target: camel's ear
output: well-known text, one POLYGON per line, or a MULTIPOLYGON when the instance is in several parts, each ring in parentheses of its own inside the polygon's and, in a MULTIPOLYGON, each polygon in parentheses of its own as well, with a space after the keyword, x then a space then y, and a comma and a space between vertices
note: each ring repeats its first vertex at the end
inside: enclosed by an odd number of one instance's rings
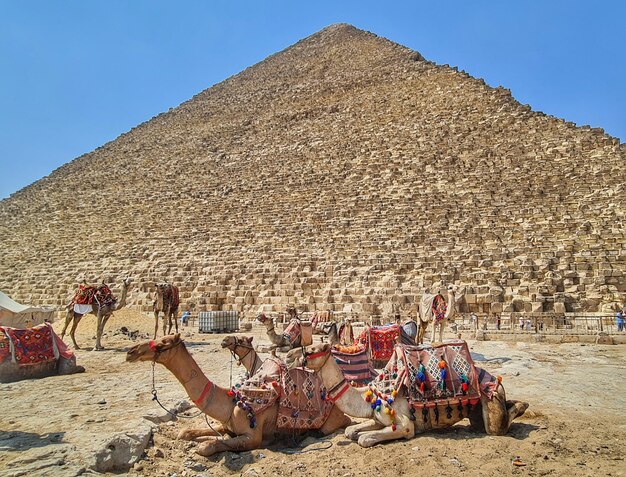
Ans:
POLYGON ((331 350, 331 344, 329 343, 324 343, 321 348, 321 349, 323 352, 327 352, 331 350))
POLYGON ((173 341, 173 343, 179 343, 177 342, 181 341, 180 333, 176 333, 174 336, 173 341))
POLYGON ((252 337, 244 337, 244 338, 250 345, 252 342, 254 337, 250 336, 252 337))

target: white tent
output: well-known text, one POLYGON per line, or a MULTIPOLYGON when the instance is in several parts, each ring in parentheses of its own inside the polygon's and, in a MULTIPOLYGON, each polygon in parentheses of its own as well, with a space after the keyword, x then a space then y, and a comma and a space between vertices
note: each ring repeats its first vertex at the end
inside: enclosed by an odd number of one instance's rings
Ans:
POLYGON ((28 305, 23 305, 16 302, 0 291, 0 326, 8 326, 16 328, 26 328, 41 324, 46 320, 53 322, 55 312, 54 308, 44 307, 36 307, 28 305))

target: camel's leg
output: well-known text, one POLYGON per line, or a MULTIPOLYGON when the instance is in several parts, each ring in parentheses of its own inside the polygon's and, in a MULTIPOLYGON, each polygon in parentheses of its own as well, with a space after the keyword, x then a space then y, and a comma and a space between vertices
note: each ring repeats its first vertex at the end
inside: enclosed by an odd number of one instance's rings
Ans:
POLYGON ((382 429, 369 431, 362 433, 358 438, 358 444, 363 447, 370 447, 382 442, 399 439, 400 438, 412 438, 414 435, 414 427, 412 422, 407 417, 396 424, 396 429, 393 430, 392 426, 387 426, 382 429))
POLYGON ((108 321, 113 315, 113 313, 111 313, 109 314, 104 316, 103 319, 100 332, 100 336, 103 336, 106 325, 108 321))
POLYGON ((96 343, 94 349, 95 350, 102 350, 103 348, 101 344, 101 331, 102 327, 103 317, 100 312, 97 315, 97 326, 96 343))
POLYGON ((441 320, 438 325, 439 331, 439 342, 442 343, 443 343, 443 334, 445 322, 446 321, 445 318, 441 320))
POLYGON ((344 434, 346 437, 352 440, 356 440, 359 438, 359 434, 363 432, 383 429, 384 425, 373 419, 369 419, 369 420, 347 427, 344 434))
POLYGON ((512 401, 506 401, 506 407, 508 412, 509 420, 509 424, 515 419, 523 415, 529 406, 530 405, 526 402, 514 400, 512 401))
POLYGON ((259 428, 256 428, 254 433, 240 435, 233 438, 225 439, 216 439, 200 444, 196 452, 204 457, 208 457, 217 453, 226 451, 237 452, 247 451, 257 449, 260 445, 262 441, 262 434, 259 428))
POLYGON ((75 332, 81 319, 83 315, 78 314, 74 313, 74 316, 72 326, 70 332, 70 336, 74 345, 75 349, 80 349, 75 339, 75 332))
POLYGON ((74 317, 74 312, 71 306, 66 315, 65 322, 63 329, 61 333, 61 338, 63 338, 64 337, 69 324, 72 320, 74 317))
POLYGON ((157 336, 158 328, 158 316, 159 312, 157 311, 156 310, 154 314, 155 316, 155 325, 154 338, 152 339, 156 340, 157 336))
POLYGON ((173 313, 173 319, 175 326, 176 333, 177 335, 179 331, 178 326, 178 314, 176 309, 173 313))
POLYGON ((209 428, 192 428, 181 430, 177 436, 177 439, 182 440, 186 440, 190 441, 209 436, 215 437, 216 436, 227 435, 227 433, 221 425, 219 425, 213 429, 209 428))
POLYGON ((436 331, 437 321, 435 317, 432 322, 432 330, 431 339, 431 343, 435 343, 436 341, 436 331))
POLYGON ((171 318, 170 314, 169 307, 165 310, 164 309, 163 329, 164 336, 169 335, 171 330, 171 318), (169 325, 169 330, 168 327, 168 323, 169 325))
POLYGON ((320 432, 324 435, 327 435, 347 426, 352 422, 349 416, 346 415, 335 406, 334 405, 328 417, 324 423, 320 428, 320 432))

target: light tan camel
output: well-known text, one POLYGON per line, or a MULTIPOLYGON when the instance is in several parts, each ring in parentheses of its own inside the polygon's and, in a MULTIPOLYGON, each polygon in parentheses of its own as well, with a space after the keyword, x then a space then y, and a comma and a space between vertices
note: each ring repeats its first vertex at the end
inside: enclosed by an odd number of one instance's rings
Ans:
POLYGON ((456 289, 453 285, 449 285, 447 289, 448 293, 448 299, 446 305, 446 312, 442 319, 438 320, 433 311, 432 307, 435 300, 443 300, 441 294, 434 295, 423 293, 419 307, 419 328, 416 339, 417 344, 423 344, 428 325, 432 323, 432 329, 431 342, 435 342, 437 330, 439 331, 439 342, 443 342, 443 331, 450 318, 454 316, 456 309, 455 293, 456 289))
MULTIPOLYGON (((257 316, 257 320, 263 324, 266 328, 267 335, 274 346, 272 348, 292 348, 292 344, 290 342, 288 337, 284 334, 278 335, 275 330, 274 318, 268 317, 263 313, 257 316)), ((299 346, 298 342, 294 347, 299 346)))
MULTIPOLYGON (((94 350, 100 350, 104 349, 101 344, 101 340, 105 325, 114 312, 123 308, 126 304, 127 293, 132 279, 128 277, 122 283, 121 295, 119 299, 114 301, 110 304, 101 306, 97 303, 92 303, 91 309, 88 313, 96 315, 97 319, 96 341, 94 350)), ((72 326, 70 330, 70 336, 76 349, 80 349, 75 339, 75 332, 80 321, 84 315, 74 311, 73 302, 67 308, 67 312, 64 326, 60 336, 63 338, 70 322, 72 322, 72 326)))
POLYGON ((157 336, 158 328, 159 313, 163 312, 163 332, 164 336, 171 333, 173 324, 175 325, 176 334, 178 331, 178 311, 180 302, 179 293, 179 289, 174 285, 167 283, 155 284, 155 294, 153 307, 155 320, 155 325, 154 340, 157 336))
POLYGON ((238 364, 243 365, 249 375, 253 375, 257 372, 263 361, 257 354, 252 345, 253 337, 238 337, 230 335, 223 339, 221 344, 222 348, 228 349, 238 360, 238 364))
MULTIPOLYGON (((329 393, 336 406, 349 416, 361 418, 369 418, 369 420, 346 428, 345 435, 364 447, 370 447, 382 442, 402 438, 408 439, 428 430, 448 427, 463 419, 456 413, 447 415, 444 404, 429 410, 429 419, 416 418, 411 415, 409 402, 401 390, 396 396, 391 405, 375 410, 364 397, 369 387, 356 388, 349 385, 337 363, 331 358, 331 347, 327 344, 318 344, 305 348, 305 361, 308 368, 318 372, 325 386, 334 392, 329 393), (436 414, 437 418, 432 418, 436 414)), ((529 405, 519 401, 507 401, 503 386, 499 383, 491 401, 483 396, 478 404, 474 406, 468 417, 473 428, 484 430, 491 435, 506 435, 513 420, 523 414, 529 405)))
MULTIPOLYGON (((141 343, 129 349, 126 360, 130 362, 145 361, 153 361, 164 365, 182 384, 190 398, 202 412, 221 423, 225 436, 219 437, 220 429, 186 429, 179 433, 178 439, 203 441, 196 450, 198 454, 207 457, 219 452, 228 451, 239 452, 252 450, 273 442, 280 431, 277 426, 279 400, 256 415, 255 424, 253 428, 247 410, 236 404, 231 391, 215 384, 206 377, 186 348, 179 334, 167 336, 159 340, 141 343)), ((350 419, 333 406, 327 419, 319 430, 325 435, 334 432, 350 423, 350 419)), ((294 430, 289 430, 288 435, 293 436, 294 430)))

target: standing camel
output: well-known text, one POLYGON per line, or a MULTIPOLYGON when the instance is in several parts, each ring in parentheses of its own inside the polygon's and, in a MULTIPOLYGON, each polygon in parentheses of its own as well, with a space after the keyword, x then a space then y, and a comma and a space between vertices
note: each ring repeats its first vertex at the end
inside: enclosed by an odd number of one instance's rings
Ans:
POLYGON ((95 300, 90 304, 91 310, 80 312, 76 310, 75 302, 76 296, 67 307, 67 312, 64 326, 60 337, 63 338, 70 322, 72 322, 72 326, 70 332, 70 336, 74 345, 75 349, 80 349, 75 339, 75 332, 78 325, 83 316, 88 313, 96 315, 97 319, 97 325, 96 342, 94 350, 100 350, 104 349, 101 344, 101 340, 104 328, 107 322, 114 312, 123 308, 126 304, 126 300, 129 286, 131 282, 131 278, 127 277, 123 282, 121 296, 119 300, 115 299, 108 303, 101 304, 95 300))
POLYGON ((158 330, 159 313, 163 311, 163 332, 164 336, 171 333, 173 324, 175 325, 176 333, 178 333, 178 309, 180 304, 179 291, 178 287, 167 283, 155 284, 155 300, 153 305, 155 320, 155 326, 154 339, 156 339, 158 330))
POLYGON ((439 335, 439 342, 443 342, 443 331, 450 318, 452 318, 456 311, 455 294, 455 288, 452 284, 447 287, 448 293, 448 301, 446 303, 440 294, 435 295, 424 293, 419 306, 419 329, 417 335, 417 344, 423 344, 428 325, 432 323, 432 333, 431 342, 435 342, 436 333, 438 327, 439 335))
MULTIPOLYGON (((238 400, 237 392, 219 386, 206 377, 187 349, 179 334, 167 336, 157 341, 152 340, 135 345, 127 353, 126 361, 131 362, 145 361, 159 363, 166 367, 179 381, 195 405, 205 414, 220 422, 226 435, 220 437, 220 431, 205 428, 184 430, 178 435, 179 439, 204 441, 197 447, 197 454, 208 457, 216 453, 225 451, 238 452, 247 451, 258 448, 264 444, 273 442, 278 434, 293 436, 296 430, 279 428, 277 424, 280 399, 276 399, 258 412, 252 411, 246 400, 238 400)), ((319 429, 325 435, 332 433, 349 424, 350 419, 333 405, 329 414, 319 429)))
MULTIPOLYGON (((420 433, 430 430, 449 427, 463 419, 464 415, 459 412, 448 412, 449 403, 444 400, 433 402, 433 408, 426 407, 422 417, 411 412, 411 405, 405 393, 405 386, 389 395, 377 395, 371 385, 359 388, 350 386, 337 363, 332 359, 331 346, 327 344, 318 344, 305 348, 305 363, 308 368, 318 372, 329 392, 328 399, 334 401, 336 406, 349 416, 369 419, 361 423, 350 426, 345 430, 346 437, 356 441, 363 447, 370 447, 382 442, 402 438, 409 439, 420 433)), ((524 414, 529 404, 518 401, 507 401, 503 386, 498 381, 491 399, 482 394, 473 407, 464 417, 469 417, 472 427, 485 431, 491 435, 506 435, 513 420, 524 414)))

